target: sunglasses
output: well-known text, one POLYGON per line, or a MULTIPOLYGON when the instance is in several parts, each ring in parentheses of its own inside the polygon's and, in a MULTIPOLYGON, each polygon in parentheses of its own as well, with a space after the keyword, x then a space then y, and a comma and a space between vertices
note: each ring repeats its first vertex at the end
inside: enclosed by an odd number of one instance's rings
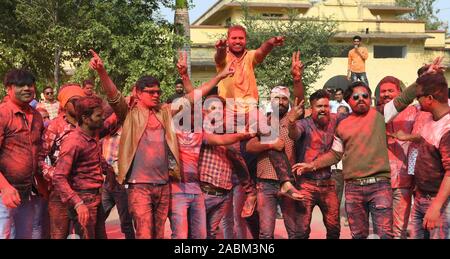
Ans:
POLYGON ((50 119, 50 117, 48 116, 44 116, 43 119, 50 119))
POLYGON ((158 94, 160 97, 162 94, 162 90, 143 90, 141 91, 150 95, 153 95, 158 94))
POLYGON ((363 93, 361 94, 353 94, 352 98, 354 99, 352 100, 358 101, 360 98, 361 96, 363 99, 367 99, 369 98, 369 94, 367 93, 363 93))
POLYGON ((46 92, 45 95, 53 95, 53 92, 46 92))

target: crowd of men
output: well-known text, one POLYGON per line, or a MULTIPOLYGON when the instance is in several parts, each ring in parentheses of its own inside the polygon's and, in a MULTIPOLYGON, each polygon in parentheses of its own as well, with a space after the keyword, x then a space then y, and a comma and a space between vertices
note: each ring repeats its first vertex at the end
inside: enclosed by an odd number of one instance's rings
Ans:
POLYGON ((380 93, 376 105, 372 108, 372 93, 365 71, 365 61, 369 57, 358 36, 354 38, 354 49, 349 52, 348 76, 352 83, 346 90, 338 89, 332 95, 326 90, 317 90, 309 96, 309 108, 305 109, 305 91, 302 81, 304 65, 301 61, 300 52, 293 53, 291 70, 294 86, 274 86, 270 93, 269 112, 258 106, 260 102, 254 69, 276 47, 283 45, 284 37, 272 37, 255 50, 246 50, 246 30, 241 26, 231 26, 226 39, 217 41, 215 59, 217 75, 197 88, 193 86, 188 74, 186 53, 181 53, 176 65, 181 78, 176 82, 176 92, 165 104, 159 101, 162 93, 158 79, 145 75, 137 80, 129 96, 124 96, 110 78, 99 55, 92 50, 90 66, 99 76, 103 100, 94 91, 94 81, 86 80, 83 84, 69 83, 59 87, 57 101, 53 87, 43 88, 44 102, 35 102, 36 80, 33 74, 23 69, 11 69, 4 78, 7 96, 0 105, 0 238, 39 239, 64 239, 73 234, 85 239, 108 239, 105 223, 113 207, 117 206, 122 234, 128 239, 165 239, 165 222, 169 220, 173 239, 197 239, 234 238, 273 239, 279 206, 289 239, 306 239, 310 237, 313 211, 317 205, 321 211, 328 239, 339 239, 341 232, 341 200, 345 200, 345 211, 352 237, 356 239, 368 238, 371 217, 374 233, 381 238, 448 239, 450 225, 450 111, 447 81, 443 75, 442 57, 419 69, 416 82, 403 90, 399 79, 389 75, 379 82, 380 93))

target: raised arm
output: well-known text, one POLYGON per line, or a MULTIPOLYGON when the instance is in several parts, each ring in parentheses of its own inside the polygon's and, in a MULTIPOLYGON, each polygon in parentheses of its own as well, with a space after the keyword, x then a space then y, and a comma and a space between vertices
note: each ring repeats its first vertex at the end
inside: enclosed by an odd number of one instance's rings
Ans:
POLYGON ((298 127, 296 122, 304 115, 304 111, 303 104, 304 106, 304 101, 299 101, 299 98, 296 98, 295 101, 294 105, 287 115, 288 117, 288 133, 290 138, 296 141, 300 138, 303 133, 303 130, 299 127, 298 127))
POLYGON ((291 74, 293 78, 293 84, 294 82, 293 90, 294 96, 300 100, 300 101, 304 100, 304 86, 302 80, 304 65, 301 60, 300 57, 300 51, 296 51, 298 52, 294 52, 292 57, 291 74))
POLYGON ((272 51, 274 47, 278 46, 282 46, 284 43, 285 38, 280 36, 278 36, 270 39, 265 42, 256 50, 255 55, 255 59, 257 63, 262 63, 267 55, 272 51))
POLYGON ((128 111, 128 106, 123 96, 118 90, 116 86, 109 76, 104 66, 103 62, 99 56, 95 51, 91 49, 90 52, 93 56, 91 60, 89 66, 90 64, 91 69, 95 70, 99 76, 101 83, 102 88, 107 97, 109 103, 118 117, 119 121, 122 122, 125 120, 126 115, 128 111))
POLYGON ((216 65, 220 67, 224 67, 225 66, 227 51, 227 40, 221 39, 216 42, 215 47, 216 48, 215 61, 216 65))
POLYGON ((364 48, 355 48, 356 53, 364 60, 367 60, 368 58, 368 52, 366 50, 368 49, 364 48))
POLYGON ((282 151, 284 148, 284 141, 278 138, 274 143, 270 143, 264 144, 256 137, 249 140, 246 145, 246 151, 253 154, 258 154, 265 151, 272 150, 282 151))
POLYGON ((225 134, 221 135, 217 134, 212 134, 206 133, 205 132, 204 137, 208 144, 213 145, 230 145, 240 141, 243 140, 249 139, 249 138, 254 136, 254 134, 244 133, 225 134))
POLYGON ((189 77, 187 63, 187 52, 185 51, 179 51, 179 58, 177 64, 177 68, 180 76, 183 82, 183 86, 187 94, 192 93, 190 92, 194 91, 194 88, 191 81, 189 77))

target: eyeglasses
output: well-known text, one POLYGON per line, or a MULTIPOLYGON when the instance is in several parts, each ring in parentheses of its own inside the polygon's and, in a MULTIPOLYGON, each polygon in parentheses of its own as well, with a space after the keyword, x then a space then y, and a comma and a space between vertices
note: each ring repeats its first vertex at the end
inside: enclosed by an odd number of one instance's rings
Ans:
POLYGON ((150 95, 153 95, 158 94, 160 97, 162 94, 162 90, 142 90, 142 92, 144 92, 150 95))
POLYGON ((46 92, 45 95, 53 95, 53 92, 46 92))
POLYGON ((50 117, 48 116, 44 116, 43 119, 50 119, 50 117))
POLYGON ((354 99, 352 100, 358 101, 360 98, 361 96, 363 99, 367 99, 369 98, 369 94, 365 93, 361 93, 363 94, 353 94, 352 98, 354 99))

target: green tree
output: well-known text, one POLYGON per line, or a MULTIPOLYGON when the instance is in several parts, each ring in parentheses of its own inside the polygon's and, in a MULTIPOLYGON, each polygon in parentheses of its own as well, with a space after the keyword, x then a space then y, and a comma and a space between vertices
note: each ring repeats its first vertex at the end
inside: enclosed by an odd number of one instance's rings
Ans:
POLYGON ((151 74, 162 80, 162 86, 173 83, 175 76, 175 65, 172 63, 177 51, 173 48, 183 44, 184 40, 173 33, 173 26, 155 16, 155 12, 162 5, 168 6, 172 4, 172 0, 130 0, 126 1, 116 0, 75 0, 0 0, 0 71, 2 75, 13 67, 23 67, 29 69, 36 74, 40 84, 46 84, 53 81, 56 85, 69 80, 61 69, 64 62, 71 62, 77 67, 76 76, 71 81, 85 79, 81 76, 92 76, 87 68, 87 62, 89 58, 88 49, 92 48, 100 52, 108 66, 113 79, 121 89, 128 90, 137 77, 145 73, 151 74))
POLYGON ((436 0, 396 0, 397 4, 401 6, 406 7, 414 8, 413 12, 405 15, 404 18, 411 20, 422 20, 426 22, 426 29, 429 30, 447 29, 449 25, 442 21, 436 16, 441 10, 434 8, 436 0))
POLYGON ((329 42, 336 33, 337 23, 330 20, 318 20, 298 18, 298 14, 293 12, 289 13, 288 20, 283 21, 266 19, 262 22, 262 17, 250 15, 247 8, 244 5, 244 11, 243 24, 247 29, 247 49, 256 49, 265 41, 270 38, 276 36, 285 36, 285 41, 284 46, 275 48, 272 51, 266 58, 264 62, 257 67, 255 73, 258 83, 258 87, 262 96, 268 96, 272 88, 278 85, 292 86, 293 82, 290 72, 292 54, 299 49, 301 52, 301 58, 305 66, 303 77, 303 81, 306 93, 310 89, 312 84, 316 82, 319 75, 331 61, 331 57, 338 50, 329 42))

